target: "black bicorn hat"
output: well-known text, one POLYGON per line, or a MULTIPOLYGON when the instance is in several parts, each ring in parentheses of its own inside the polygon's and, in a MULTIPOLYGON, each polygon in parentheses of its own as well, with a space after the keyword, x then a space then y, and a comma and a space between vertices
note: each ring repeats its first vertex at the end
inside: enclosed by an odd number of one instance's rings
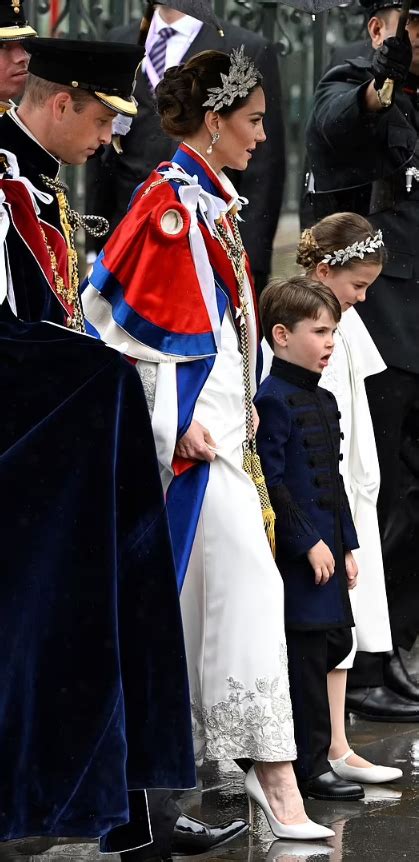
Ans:
POLYGON ((19 41, 29 37, 37 36, 35 29, 29 25, 26 19, 22 0, 0 0, 0 42, 11 41, 19 41))
POLYGON ((135 116, 137 112, 136 102, 133 95, 137 70, 145 50, 139 46, 123 43, 60 39, 62 38, 38 38, 26 40, 25 48, 30 55, 28 71, 34 75, 52 82, 74 88, 79 88, 88 91, 106 106, 118 113, 128 116, 135 116))

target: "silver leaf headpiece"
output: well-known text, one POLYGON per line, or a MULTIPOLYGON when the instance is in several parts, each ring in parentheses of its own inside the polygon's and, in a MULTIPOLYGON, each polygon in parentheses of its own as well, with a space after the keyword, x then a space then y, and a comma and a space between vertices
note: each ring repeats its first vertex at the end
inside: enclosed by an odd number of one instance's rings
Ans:
POLYGON ((248 94, 258 83, 262 76, 253 63, 244 53, 244 44, 238 49, 233 49, 230 55, 230 69, 228 75, 221 73, 222 87, 213 87, 208 89, 208 99, 203 103, 203 107, 208 107, 216 111, 220 110, 223 106, 230 107, 236 98, 245 98, 248 94))
POLYGON ((342 266, 354 257, 363 260, 365 256, 375 251, 382 246, 384 246, 384 243, 381 230, 378 230, 374 236, 370 236, 362 241, 354 243, 344 249, 340 249, 326 255, 321 262, 333 266, 337 264, 342 266))

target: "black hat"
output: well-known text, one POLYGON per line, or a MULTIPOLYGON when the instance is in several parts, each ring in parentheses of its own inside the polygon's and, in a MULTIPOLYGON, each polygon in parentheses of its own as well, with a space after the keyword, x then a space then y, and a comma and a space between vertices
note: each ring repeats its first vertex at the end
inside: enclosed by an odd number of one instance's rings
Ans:
MULTIPOLYGON (((386 9, 401 9, 402 5, 402 0, 359 0, 360 5, 367 11, 369 19, 374 16, 381 10, 386 9)), ((419 15, 419 2, 414 1, 409 11, 409 15, 419 15)))
POLYGON ((56 38, 27 39, 25 49, 31 54, 28 71, 34 75, 52 82, 89 91, 105 105, 118 113, 128 116, 135 116, 137 112, 136 103, 133 94, 136 72, 145 50, 139 46, 122 43, 71 40, 56 38))
POLYGON ((23 0, 0 0, 0 42, 11 41, 19 41, 28 37, 37 35, 36 31, 27 22, 23 7, 23 0))

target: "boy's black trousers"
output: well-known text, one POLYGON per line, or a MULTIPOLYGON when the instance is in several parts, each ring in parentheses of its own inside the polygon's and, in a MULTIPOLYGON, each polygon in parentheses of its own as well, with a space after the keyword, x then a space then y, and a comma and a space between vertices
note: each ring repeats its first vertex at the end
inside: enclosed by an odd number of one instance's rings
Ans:
POLYGON ((352 635, 350 627, 318 631, 287 629, 286 634, 288 653, 290 690, 293 710, 295 736, 297 748, 297 760, 294 764, 295 772, 298 780, 304 781, 314 778, 331 770, 328 758, 331 735, 331 729, 327 685, 327 674, 337 666, 349 653, 352 647, 352 635))

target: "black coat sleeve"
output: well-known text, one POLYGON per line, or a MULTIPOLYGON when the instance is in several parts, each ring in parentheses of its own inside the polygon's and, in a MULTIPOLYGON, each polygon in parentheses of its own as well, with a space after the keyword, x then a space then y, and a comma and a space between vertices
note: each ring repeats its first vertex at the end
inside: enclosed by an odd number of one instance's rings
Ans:
POLYGON ((290 413, 282 401, 269 395, 264 395, 256 397, 256 405, 260 420, 257 435, 257 445, 269 494, 276 516, 276 543, 278 552, 283 552, 292 557, 296 557, 306 554, 321 538, 319 532, 302 509, 293 498, 284 481, 286 453, 286 444, 292 432, 290 413))
POLYGON ((345 552, 359 548, 359 543, 348 499, 344 485, 343 478, 339 473, 340 485, 340 494, 341 498, 340 505, 340 520, 343 545, 345 552))
POLYGON ((372 79, 368 62, 361 59, 332 69, 319 82, 315 95, 313 110, 307 128, 307 144, 317 192, 348 188, 370 183, 376 179, 390 175, 403 166, 410 158, 415 149, 417 134, 406 113, 405 94, 397 90, 394 104, 389 109, 373 112, 367 110, 365 104, 365 93, 372 79))
POLYGON ((357 81, 350 77, 347 66, 341 66, 331 70, 322 80, 318 86, 315 96, 314 110, 317 128, 329 144, 337 146, 343 142, 348 142, 348 137, 364 140, 379 131, 382 126, 387 124, 388 112, 368 112, 364 107, 365 93, 370 83, 370 77, 366 80, 357 81))
POLYGON ((244 220, 240 227, 244 244, 249 255, 253 273, 258 281, 262 274, 266 279, 270 271, 273 242, 278 222, 282 202, 285 178, 285 144, 278 59, 273 45, 262 39, 260 47, 254 62, 263 75, 263 85, 266 101, 266 114, 264 120, 264 127, 267 140, 258 146, 247 170, 234 176, 234 182, 240 194, 249 199, 249 205, 242 212, 244 220))

